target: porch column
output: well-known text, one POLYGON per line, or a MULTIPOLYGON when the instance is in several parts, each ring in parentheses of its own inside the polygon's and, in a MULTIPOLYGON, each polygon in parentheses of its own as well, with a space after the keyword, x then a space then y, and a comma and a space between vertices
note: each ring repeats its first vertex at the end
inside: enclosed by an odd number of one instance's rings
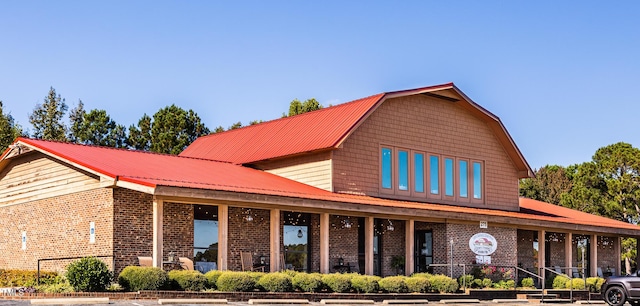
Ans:
POLYGON ((152 252, 152 266, 162 268, 163 254, 163 201, 155 197, 153 199, 153 229, 152 252))
POLYGON ((330 273, 329 255, 329 229, 330 217, 329 213, 321 213, 320 216, 320 273, 330 273))
POLYGON ((374 231, 374 217, 366 217, 364 226, 365 240, 365 275, 374 275, 374 255, 373 251, 374 231))
MULTIPOLYGON (((636 237, 635 240, 636 238, 636 263, 640 263, 640 237, 636 237)), ((637 265, 637 267, 640 267, 640 265, 637 265)))
POLYGON ((621 237, 618 236, 614 238, 614 250, 616 261, 615 268, 616 266, 616 275, 623 275, 622 273, 621 266, 621 237))
POLYGON ((598 236, 594 234, 590 236, 590 251, 589 249, 590 255, 590 261, 589 268, 590 276, 597 276, 598 258, 598 236))
POLYGON ((565 271, 566 274, 570 277, 572 277, 573 257, 572 254, 572 233, 566 233, 565 236, 565 267, 567 267, 565 271))
POLYGON ((223 271, 228 270, 228 238, 229 210, 228 205, 219 205, 218 208, 218 261, 217 266, 219 270, 223 271))
MULTIPOLYGON (((539 230, 538 233, 538 257, 537 259, 539 271, 538 272, 543 279, 547 279, 545 277, 546 272, 545 268, 547 264, 546 261, 546 231, 544 230, 539 230)), ((544 284, 542 284, 542 288, 544 288, 544 284)))
POLYGON ((280 209, 271 209, 270 212, 270 271, 275 272, 281 270, 281 266, 280 257, 280 246, 281 226, 280 209))
POLYGON ((414 259, 415 223, 416 222, 412 219, 405 221, 405 275, 410 276, 414 271, 414 259))

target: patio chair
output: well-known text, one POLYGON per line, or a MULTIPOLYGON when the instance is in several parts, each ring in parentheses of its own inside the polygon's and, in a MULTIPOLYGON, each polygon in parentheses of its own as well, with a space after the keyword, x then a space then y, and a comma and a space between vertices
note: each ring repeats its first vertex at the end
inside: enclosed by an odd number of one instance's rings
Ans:
POLYGON ((138 258, 139 266, 144 267, 150 267, 153 265, 152 262, 152 257, 146 257, 138 256, 138 258))
POLYGON ((610 268, 610 271, 612 276, 616 276, 617 274, 616 273, 616 269, 614 268, 610 268))
POLYGON ((194 270, 194 265, 192 260, 188 258, 184 257, 179 257, 179 261, 181 266, 184 270, 194 270))
POLYGON ((562 269, 558 266, 554 266, 554 271, 559 274, 563 274, 562 269))
POLYGON ((259 271, 264 272, 264 266, 262 266, 254 267, 253 262, 253 257, 251 253, 252 252, 242 252, 240 253, 241 257, 242 271, 259 271))
POLYGON ((577 267, 572 267, 572 277, 575 278, 579 278, 581 277, 577 267))
POLYGON ((597 276, 601 278, 604 278, 603 272, 601 267, 598 267, 597 270, 597 276))

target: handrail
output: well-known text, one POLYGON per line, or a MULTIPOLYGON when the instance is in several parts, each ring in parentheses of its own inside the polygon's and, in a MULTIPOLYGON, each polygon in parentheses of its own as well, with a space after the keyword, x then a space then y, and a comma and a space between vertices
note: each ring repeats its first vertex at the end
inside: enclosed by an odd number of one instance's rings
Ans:
MULTIPOLYGON (((551 272, 554 274, 564 276, 568 278, 570 282, 570 299, 573 303, 573 281, 574 277, 570 276, 567 274, 559 272, 553 270, 549 267, 544 267, 539 269, 551 272)), ((585 272, 586 268, 584 267, 554 267, 562 270, 571 269, 580 269, 582 273, 583 277, 580 278, 584 280, 585 288, 586 288, 585 272)), ((590 294, 588 294, 588 298, 590 301, 590 294)))
POLYGON ((65 260, 80 259, 86 257, 107 258, 111 257, 113 260, 112 264, 112 268, 115 269, 115 256, 113 255, 104 255, 102 256, 84 256, 70 257, 50 258, 45 258, 37 259, 37 279, 36 284, 39 285, 40 275, 40 267, 41 267, 40 263, 44 261, 65 260))

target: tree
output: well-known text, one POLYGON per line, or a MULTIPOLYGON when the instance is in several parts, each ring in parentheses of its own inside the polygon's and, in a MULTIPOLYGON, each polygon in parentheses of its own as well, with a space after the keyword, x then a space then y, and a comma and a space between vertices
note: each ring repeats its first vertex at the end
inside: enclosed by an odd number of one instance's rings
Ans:
POLYGON ((209 134, 209 130, 201 121, 198 115, 192 110, 187 111, 174 105, 172 105, 159 110, 151 118, 145 114, 140 120, 137 127, 133 125, 129 127, 129 135, 127 143, 130 147, 141 150, 148 150, 159 153, 178 154, 181 152, 198 137, 209 134))
POLYGON ((137 126, 131 125, 129 128, 129 134, 127 140, 127 144, 128 146, 137 150, 149 151, 151 147, 151 132, 152 118, 145 113, 142 117, 138 122, 137 126))
POLYGON ((84 105, 82 101, 83 100, 79 100, 78 105, 70 111, 69 117, 70 121, 69 133, 67 137, 70 142, 77 143, 81 143, 78 137, 82 132, 84 121, 84 117, 86 113, 84 109, 84 105))
POLYGON ((43 104, 38 104, 29 116, 29 120, 34 128, 33 137, 39 139, 65 141, 67 128, 62 120, 67 109, 67 106, 64 99, 56 93, 55 89, 51 87, 48 94, 45 98, 43 104))
POLYGON ((290 103, 288 116, 292 116, 312 111, 317 110, 322 108, 322 106, 314 97, 303 102, 300 102, 297 98, 290 102, 290 103))
POLYGON ((520 195, 529 198, 538 200, 549 203, 560 204, 562 194, 568 192, 571 188, 572 184, 568 176, 564 167, 556 165, 546 165, 536 171, 536 176, 533 178, 524 179, 520 181, 520 195))
POLYGON ((13 117, 9 114, 4 112, 3 105, 2 101, 0 99, 0 152, 4 152, 5 149, 18 137, 22 135, 22 130, 20 126, 15 123, 13 117))

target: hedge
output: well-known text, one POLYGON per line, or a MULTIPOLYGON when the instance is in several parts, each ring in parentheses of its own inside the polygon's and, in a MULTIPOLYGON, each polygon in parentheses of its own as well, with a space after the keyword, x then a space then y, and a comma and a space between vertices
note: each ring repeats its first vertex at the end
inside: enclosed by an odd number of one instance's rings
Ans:
MULTIPOLYGON (((18 270, 0 269, 0 287, 27 287, 36 285, 37 274, 37 270, 18 270)), ((40 271, 40 284, 57 284, 62 282, 62 278, 56 272, 40 271)))
POLYGON ((149 267, 129 266, 124 268, 118 277, 118 282, 124 289, 128 291, 151 290, 157 290, 163 288, 167 283, 168 277, 166 272, 159 268, 149 267))
POLYGON ((167 275, 173 289, 179 289, 187 291, 200 291, 206 288, 207 283, 207 279, 203 274, 198 271, 190 270, 171 270, 167 275))
POLYGON ((346 274, 335 273, 331 274, 324 274, 322 277, 322 282, 332 291, 337 293, 348 292, 351 290, 351 274, 346 274))
POLYGON ((388 292, 397 293, 403 293, 408 291, 407 284, 406 286, 405 279, 407 277, 401 276, 393 276, 389 277, 386 277, 379 280, 379 285, 381 289, 388 292))
POLYGON ((253 277, 247 273, 241 272, 226 271, 221 274, 218 278, 216 284, 218 290, 223 291, 251 291, 255 289, 256 283, 254 277, 253 277))
POLYGON ((258 280, 257 285, 266 291, 271 292, 287 292, 292 291, 293 287, 292 286, 292 278, 289 274, 277 272, 275 273, 270 273, 264 275, 258 280))
POLYGON ((292 284, 294 288, 303 292, 317 292, 323 289, 324 285, 322 281, 322 274, 316 273, 297 273, 292 279, 292 284))
POLYGON ((356 292, 361 293, 374 293, 378 292, 380 287, 378 282, 382 279, 377 276, 363 275, 355 274, 351 279, 351 283, 352 287, 356 292))
POLYGON ((66 277, 75 291, 85 291, 89 292, 104 291, 111 282, 112 274, 107 265, 102 261, 94 257, 86 257, 70 263, 67 267, 66 277))

